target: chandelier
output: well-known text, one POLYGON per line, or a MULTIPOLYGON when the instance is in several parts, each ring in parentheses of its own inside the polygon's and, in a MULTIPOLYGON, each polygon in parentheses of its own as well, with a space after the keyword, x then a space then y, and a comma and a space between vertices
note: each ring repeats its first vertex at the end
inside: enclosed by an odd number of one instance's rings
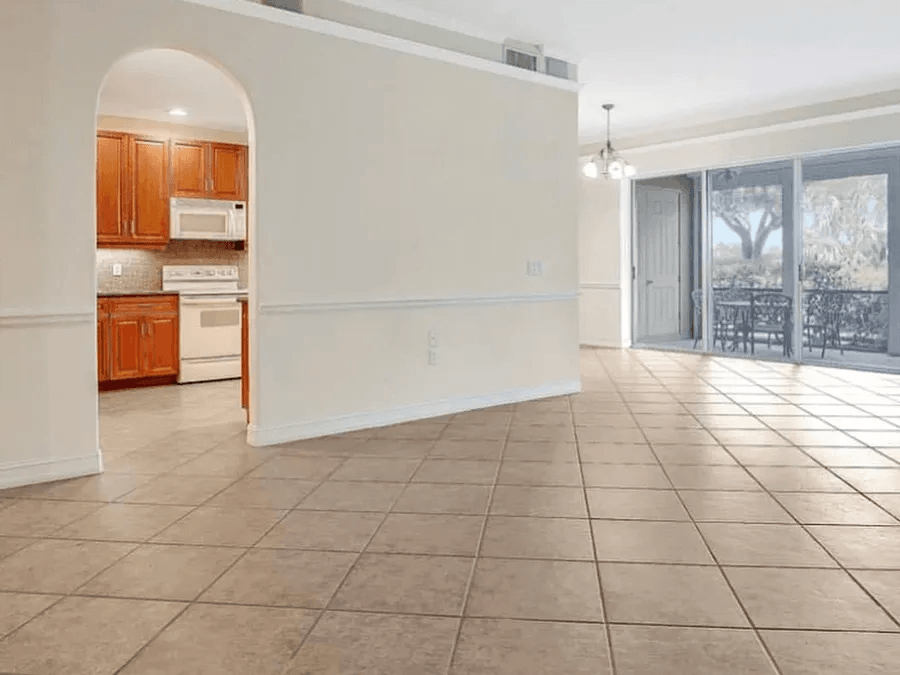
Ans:
POLYGON ((607 111, 607 136, 606 145, 583 166, 582 171, 587 178, 594 179, 601 175, 605 178, 618 180, 624 177, 633 177, 637 171, 612 148, 610 137, 610 113, 614 106, 613 104, 605 104, 601 107, 607 111))

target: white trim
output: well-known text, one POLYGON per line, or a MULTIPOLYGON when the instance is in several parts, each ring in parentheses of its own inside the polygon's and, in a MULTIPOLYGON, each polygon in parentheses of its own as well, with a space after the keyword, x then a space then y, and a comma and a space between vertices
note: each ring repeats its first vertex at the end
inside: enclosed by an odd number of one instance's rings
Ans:
POLYGON ((11 464, 0 465, 0 489, 15 487, 97 474, 102 471, 102 464, 100 451, 90 455, 67 458, 54 458, 43 460, 11 464))
POLYGON ((261 427, 251 424, 247 432, 247 442, 254 446, 264 446, 392 425, 496 406, 550 397, 574 394, 581 392, 581 383, 578 379, 546 384, 538 387, 507 390, 472 397, 448 399, 376 411, 357 413, 316 421, 301 422, 273 427, 261 427))
POLYGON ((619 282, 583 282, 579 285, 581 289, 590 290, 612 290, 619 291, 621 290, 621 286, 619 282))
POLYGON ((622 349, 621 345, 612 342, 606 341, 581 341, 579 347, 599 348, 616 349, 622 349))
MULTIPOLYGON (((848 112, 830 114, 786 122, 771 123, 732 131, 698 135, 677 140, 628 147, 620 141, 621 152, 628 155, 687 146, 703 143, 733 140, 775 132, 809 128, 848 121, 884 116, 900 113, 900 104, 892 104, 848 112)), ((601 141, 589 141, 581 140, 580 146, 585 147, 595 145, 601 141)), ((641 174, 640 178, 651 177, 641 174)))
POLYGON ((323 302, 268 304, 260 304, 259 312, 263 314, 285 314, 341 312, 359 310, 413 309, 452 306, 467 306, 572 301, 578 299, 578 291, 568 293, 542 294, 511 294, 507 295, 434 298, 406 298, 337 302, 323 302))
POLYGON ((0 327, 15 327, 41 325, 68 324, 76 324, 92 322, 94 318, 94 312, 49 311, 29 310, 0 310, 0 327))
POLYGON ((245 0, 181 0, 188 3, 299 28, 320 34, 327 35, 456 65, 474 70, 491 73, 511 79, 516 79, 552 88, 573 92, 579 91, 578 83, 544 74, 516 68, 503 63, 379 33, 307 15, 299 14, 245 0))
POLYGON ((620 347, 627 348, 632 345, 633 327, 633 288, 632 269, 634 264, 632 256, 633 238, 633 230, 635 218, 634 209, 634 181, 630 179, 623 179, 620 184, 619 202, 620 206, 619 210, 620 276, 620 287, 622 291, 620 295, 620 347))

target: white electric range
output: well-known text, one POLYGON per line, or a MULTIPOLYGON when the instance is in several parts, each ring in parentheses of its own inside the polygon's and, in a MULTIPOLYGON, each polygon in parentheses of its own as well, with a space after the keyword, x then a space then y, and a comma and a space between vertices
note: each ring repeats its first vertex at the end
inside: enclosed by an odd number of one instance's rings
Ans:
POLYGON ((241 313, 240 298, 247 295, 247 290, 239 288, 238 268, 234 266, 210 265, 163 266, 163 291, 179 292, 180 362, 178 382, 183 383, 237 378, 241 377, 241 313))

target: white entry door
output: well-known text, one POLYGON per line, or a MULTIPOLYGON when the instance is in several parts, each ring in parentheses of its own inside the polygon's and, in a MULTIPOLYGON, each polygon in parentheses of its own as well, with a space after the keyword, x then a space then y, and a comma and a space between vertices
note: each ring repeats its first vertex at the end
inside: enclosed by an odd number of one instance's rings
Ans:
POLYGON ((637 185, 636 190, 636 248, 635 293, 637 314, 636 339, 676 339, 680 333, 680 264, 681 194, 677 190, 637 185))

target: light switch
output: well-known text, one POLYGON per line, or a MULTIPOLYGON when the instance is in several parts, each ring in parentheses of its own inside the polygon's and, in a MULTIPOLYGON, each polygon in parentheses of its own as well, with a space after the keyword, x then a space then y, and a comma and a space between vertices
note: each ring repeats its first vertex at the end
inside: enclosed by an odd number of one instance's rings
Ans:
POLYGON ((429 345, 430 348, 437 348, 439 345, 439 341, 438 336, 435 331, 430 331, 428 335, 429 345))
POLYGON ((434 366, 438 365, 438 354, 436 349, 430 349, 428 353, 428 359, 429 365, 434 366))
POLYGON ((114 277, 118 277, 122 276, 123 271, 123 267, 121 263, 114 263, 112 266, 112 274, 114 277))

